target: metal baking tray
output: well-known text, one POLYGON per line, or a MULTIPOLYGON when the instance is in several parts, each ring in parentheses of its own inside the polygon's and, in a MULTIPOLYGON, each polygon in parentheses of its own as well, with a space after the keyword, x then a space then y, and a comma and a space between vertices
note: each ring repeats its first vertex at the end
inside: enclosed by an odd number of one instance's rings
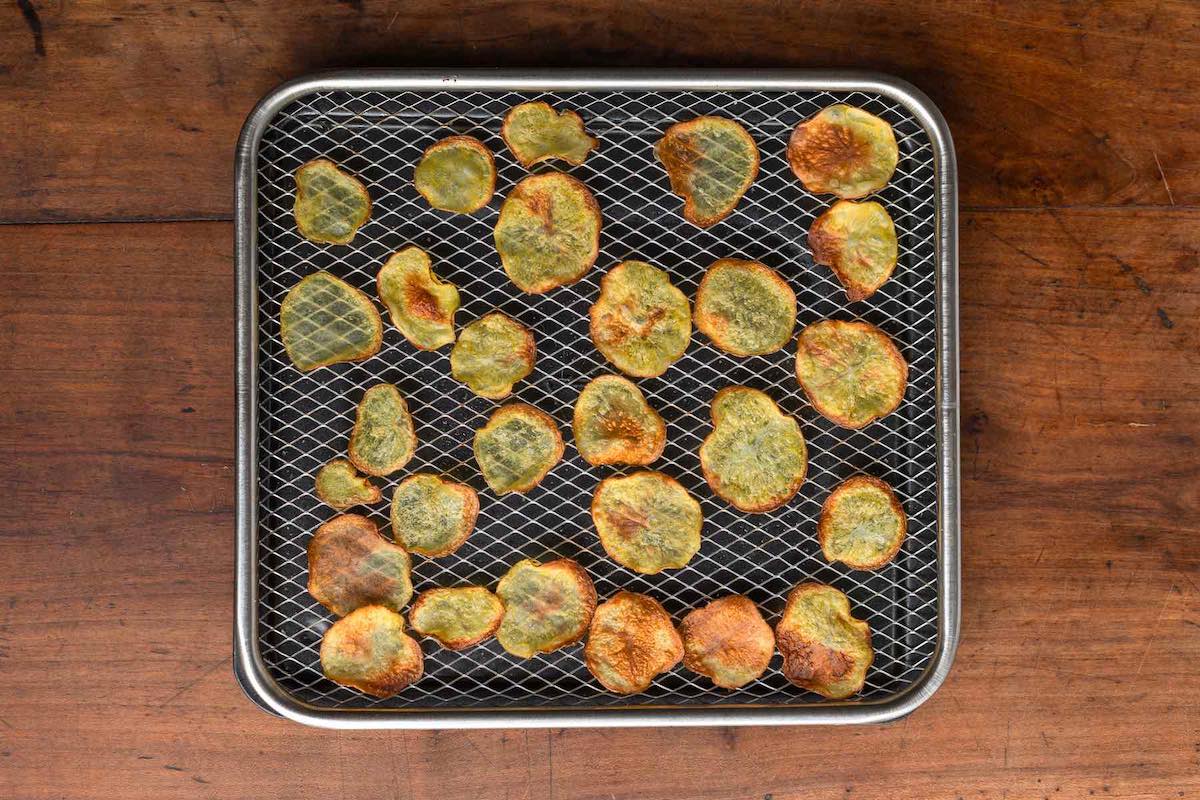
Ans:
POLYGON ((287 83, 266 96, 248 117, 237 150, 237 533, 235 670, 248 695, 264 708, 306 724, 339 728, 481 727, 843 723, 881 722, 907 714, 935 692, 950 668, 959 627, 959 544, 956 178, 951 137, 939 112, 921 92, 893 77, 838 71, 390 71, 327 73, 287 83), (562 461, 531 494, 497 497, 485 488, 471 454, 472 435, 496 406, 448 377, 448 350, 415 352, 389 323, 378 356, 301 375, 286 359, 278 335, 278 304, 295 280, 324 268, 375 296, 374 275, 388 254, 411 242, 430 252, 438 274, 460 287, 460 325, 497 307, 534 330, 539 351, 535 372, 514 394, 555 416, 569 444, 571 407, 585 381, 611 370, 588 340, 587 313, 606 269, 630 257, 664 267, 690 297, 708 264, 722 255, 758 259, 780 271, 798 293, 799 327, 826 317, 868 319, 892 335, 911 366, 907 396, 898 411, 858 432, 839 428, 812 411, 793 378, 794 345, 766 357, 736 358, 717 351, 697 332, 686 355, 662 377, 638 382, 668 424, 668 446, 654 467, 675 476, 702 504, 705 519, 702 550, 686 568, 649 577, 630 572, 604 556, 587 511, 597 481, 619 470, 589 467, 570 444, 562 461), (773 625, 791 586, 805 579, 830 583, 848 594, 857 615, 870 621, 876 657, 860 696, 830 702, 790 685, 780 672, 778 654, 764 677, 737 691, 720 690, 680 666, 658 678, 646 693, 623 698, 605 692, 586 672, 579 645, 525 661, 508 655, 493 641, 456 653, 424 640, 426 676, 394 698, 381 701, 331 683, 320 671, 317 647, 332 617, 306 593, 305 545, 316 527, 335 513, 317 502, 311 484, 318 466, 344 452, 360 392, 380 380, 397 382, 412 407, 421 444, 408 470, 385 481, 384 500, 368 513, 385 527, 391 489, 403 475, 422 469, 449 474, 481 491, 479 526, 458 553, 438 560, 414 557, 415 589, 471 583, 491 585, 519 558, 574 557, 592 574, 601 600, 623 588, 651 594, 676 617, 714 597, 737 591, 755 599, 773 625), (599 260, 583 281, 542 296, 524 295, 505 279, 491 235, 501 200, 527 172, 516 163, 498 135, 502 116, 515 103, 539 99, 580 112, 601 147, 572 172, 599 200, 604 219, 599 260), (829 269, 814 266, 806 244, 806 228, 833 198, 807 194, 786 165, 785 144, 794 125, 826 105, 841 101, 864 107, 893 124, 902 154, 892 183, 879 194, 899 230, 900 260, 894 277, 866 302, 849 304, 829 269), (740 514, 711 494, 700 472, 697 448, 709 429, 708 404, 717 389, 733 383, 763 388, 800 421, 810 448, 810 477, 787 507, 766 515, 740 514), (733 214, 706 231, 687 223, 651 150, 669 124, 703 114, 723 115, 743 123, 761 148, 761 172, 733 214), (909 535, 895 562, 875 573, 825 564, 815 539, 815 519, 830 488, 861 470, 892 483, 909 516, 909 535), (350 246, 317 246, 298 236, 291 213, 295 168, 323 154, 368 183, 374 214, 350 246), (468 217, 430 210, 411 186, 412 169, 426 145, 453 133, 477 136, 497 155, 497 195, 487 208, 468 217))

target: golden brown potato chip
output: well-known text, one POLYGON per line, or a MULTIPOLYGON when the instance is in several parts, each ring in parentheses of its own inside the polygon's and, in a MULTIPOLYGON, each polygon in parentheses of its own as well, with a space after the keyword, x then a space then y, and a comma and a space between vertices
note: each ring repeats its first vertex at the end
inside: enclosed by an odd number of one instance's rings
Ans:
POLYGON ((667 172, 672 192, 684 198, 683 217, 701 227, 709 227, 727 216, 735 207, 758 174, 759 154, 754 140, 738 122, 719 117, 704 116, 672 125, 655 145, 655 154, 667 172))
POLYGON ((496 171, 492 153, 477 138, 459 135, 444 139, 428 147, 414 171, 414 186, 432 208, 451 212, 472 213, 487 205, 493 195, 496 179, 496 171))
POLYGON ((476 432, 473 446, 474 454, 486 482, 496 494, 529 491, 538 485, 546 475, 558 462, 564 452, 564 444, 557 426, 551 417, 540 410, 523 403, 512 403, 496 410, 485 426, 476 432))
POLYGON ((320 657, 323 673, 331 680, 381 698, 391 697, 421 678, 423 674, 423 655, 419 644, 404 631, 404 618, 399 614, 383 606, 371 605, 356 610, 333 624, 325 633, 320 650, 320 657))
POLYGON ((679 627, 684 647, 683 663, 688 669, 710 678, 716 686, 731 689, 739 688, 757 679, 765 672, 774 653, 775 645, 774 634, 753 602, 745 596, 731 595, 713 601, 688 613, 679 627))
POLYGON ((389 312, 392 322, 412 345, 423 350, 433 350, 455 341, 454 318, 460 304, 459 292, 453 284, 439 280, 433 273, 428 255, 418 247, 408 246, 393 254, 379 271, 376 282, 379 297, 389 312))
POLYGON ((371 300, 364 293, 326 272, 317 272, 305 277, 290 289, 281 305, 281 337, 288 355, 297 369, 304 372, 339 362, 364 360, 376 354, 382 342, 382 320, 371 300))
POLYGON ((577 179, 561 173, 551 172, 529 176, 519 182, 503 202, 494 232, 495 243, 505 272, 517 287, 528 293, 539 294, 579 280, 593 265, 599 252, 600 208, 590 191, 577 179))
POLYGON ((546 102, 527 102, 516 106, 510 110, 504 118, 501 133, 507 145, 519 162, 527 168, 541 161, 557 158, 576 166, 583 163, 590 151, 597 147, 600 142, 586 133, 582 119, 574 111, 557 112, 546 102))
POLYGON ((621 590, 614 597, 598 606, 595 610, 584 651, 585 662, 592 675, 608 690, 618 694, 628 695, 645 691, 656 677, 677 665, 683 656, 683 645, 669 615, 658 601, 646 595, 621 590))
POLYGON ((789 341, 794 328, 797 306, 795 293, 775 271, 758 262, 735 259, 719 259, 710 266, 698 287, 695 310, 695 325, 719 348, 734 355, 743 356, 767 354, 782 348, 789 341))
POLYGON ((719 391, 712 401, 713 429, 701 445, 700 457, 703 473, 712 490, 740 510, 753 513, 767 512, 779 508, 794 496, 804 481, 807 469, 807 449, 799 424, 794 418, 783 413, 769 396, 758 390, 735 385, 719 391))
POLYGON ((510 395, 514 384, 532 374, 536 358, 536 347, 534 337, 526 327, 500 312, 491 312, 464 327, 450 354, 451 373, 454 378, 464 383, 477 395, 491 399, 500 399, 510 395))
POLYGON ((496 634, 497 639, 507 652, 527 659, 539 653, 547 653, 578 641, 586 632, 596 606, 596 593, 591 579, 577 563, 569 559, 560 559, 543 564, 531 559, 525 559, 515 564, 499 582, 496 593, 504 604, 505 612, 496 634))
POLYGON ((666 441, 666 427, 660 415, 649 405, 640 389, 628 379, 614 375, 603 375, 592 380, 584 387, 574 407, 573 430, 577 448, 584 459, 593 465, 619 464, 644 465, 651 463, 661 455, 666 441))
POLYGON ((850 301, 862 300, 872 295, 893 273, 898 257, 898 243, 893 221, 883 206, 874 201, 860 202, 839 200, 815 220, 809 230, 808 241, 815 263, 829 266, 842 284, 850 301))
POLYGON ((775 631, 778 648, 783 657, 783 674, 794 684, 832 699, 843 699, 861 690, 874 655, 870 640, 870 629, 866 622, 851 616, 848 598, 836 588, 816 583, 801 583, 790 592, 785 609, 775 631))
POLYGON ((321 604, 337 615, 343 616, 364 605, 380 605, 399 612, 412 596, 409 556, 403 548, 385 539, 371 520, 356 514, 343 514, 321 525, 308 544, 308 592, 321 604))
POLYGON ((680 568, 686 565, 699 550, 701 542, 702 514, 699 503, 675 480, 659 472, 642 471, 626 476, 611 476, 601 481, 595 493, 591 507, 593 520, 603 546, 610 557, 627 568, 645 574, 655 574, 665 569, 680 568))
POLYGON ((461 650, 485 640, 494 633, 499 626, 504 615, 504 605, 497 596, 485 588, 476 586, 451 588, 435 588, 424 592, 418 596, 409 612, 409 619, 413 630, 423 635, 432 637, 445 647, 452 650, 461 650))
POLYGON ((328 159, 318 158, 301 166, 295 173, 297 191, 294 206, 294 214, 299 232, 306 238, 316 243, 347 244, 352 241, 358 229, 370 218, 371 200, 365 186, 356 178, 342 171, 328 159))
POLYGON ((805 327, 798 337, 796 375, 810 402, 819 413, 841 426, 858 429, 894 411, 902 401, 906 390, 908 367, 899 351, 887 335, 869 323, 826 320, 805 327))
POLYGON ((691 311, 686 296, 672 284, 666 272, 642 261, 625 261, 610 270, 601 280, 599 297, 590 310, 590 335, 597 349, 622 372, 639 377, 655 377, 662 374, 686 351, 691 336, 691 311))
POLYGON ((421 473, 407 478, 396 487, 391 506, 392 537, 409 551, 430 557, 450 555, 464 543, 474 528, 479 510, 478 495, 471 487, 430 474, 421 473))
POLYGON ((891 126, 883 120, 861 109, 843 104, 835 104, 824 109, 798 125, 792 134, 787 147, 789 166, 811 193, 831 193, 843 199, 861 198, 881 189, 889 183, 898 161, 898 148, 891 126))
POLYGON ((846 480, 831 493, 824 503, 818 526, 818 538, 826 559, 831 562, 840 561, 853 568, 868 570, 878 569, 891 561, 899 550, 906 534, 907 518, 903 509, 890 486, 881 480, 870 476, 858 475, 846 480))
POLYGON ((385 476, 404 467, 413 456, 416 446, 416 438, 412 420, 405 399, 394 385, 385 383, 373 386, 365 391, 357 409, 356 421, 349 442, 349 459, 361 472, 376 476, 385 476))
POLYGON ((318 472, 315 479, 315 491, 318 498, 323 502, 336 509, 341 510, 360 504, 368 504, 378 502, 381 498, 381 491, 366 478, 358 475, 351 463, 344 459, 336 459, 324 465, 318 472))

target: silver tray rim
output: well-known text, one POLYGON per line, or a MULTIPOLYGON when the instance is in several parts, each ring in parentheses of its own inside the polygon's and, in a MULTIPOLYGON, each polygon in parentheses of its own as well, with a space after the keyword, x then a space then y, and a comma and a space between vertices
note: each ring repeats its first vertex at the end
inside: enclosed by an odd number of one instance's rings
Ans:
POLYGON ((887 722, 906 716, 929 699, 945 681, 953 662, 960 632, 961 602, 960 536, 957 170, 952 138, 944 116, 924 93, 902 79, 876 72, 816 69, 462 69, 358 69, 314 73, 283 83, 265 95, 247 117, 237 145, 235 161, 236 377, 236 539, 233 667, 237 681, 250 700, 267 711, 306 725, 334 729, 442 729, 858 724, 887 722), (562 708, 330 709, 306 704, 282 689, 266 669, 258 646, 257 357, 257 155, 263 132, 282 107, 309 93, 334 90, 381 91, 560 90, 731 91, 751 89, 785 91, 861 91, 877 93, 904 105, 925 128, 933 149, 936 182, 937 292, 938 592, 938 638, 933 655, 922 676, 900 692, 879 701, 783 705, 562 708))

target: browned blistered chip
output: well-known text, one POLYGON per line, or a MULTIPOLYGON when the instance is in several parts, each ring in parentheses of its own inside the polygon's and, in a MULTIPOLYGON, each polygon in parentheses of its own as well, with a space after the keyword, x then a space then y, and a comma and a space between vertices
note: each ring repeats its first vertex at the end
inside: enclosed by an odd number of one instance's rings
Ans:
POLYGON ((596 607, 596 594, 591 578, 577 563, 569 559, 559 559, 542 565, 529 558, 516 563, 499 582, 496 593, 505 606, 504 616, 496 633, 497 639, 507 652, 527 659, 539 653, 547 653, 576 642, 584 636, 596 607))
POLYGON ((683 645, 669 615, 658 601, 646 595, 622 591, 596 608, 584 650, 585 662, 592 675, 609 691, 625 695, 638 693, 647 690, 654 678, 677 665, 683 654, 683 645))
POLYGON ((796 127, 788 143, 787 154, 790 166, 807 190, 814 193, 831 193, 846 199, 862 198, 886 186, 898 163, 898 148, 891 126, 883 120, 859 108, 843 104, 835 104, 824 109, 796 127))
POLYGON ((891 561, 899 550, 906 534, 907 516, 889 484, 872 476, 858 475, 845 481, 832 492, 824 503, 818 525, 818 537, 824 556, 831 562, 840 561, 853 568, 868 570, 878 569, 891 561))
POLYGON ((575 112, 568 110, 557 112, 546 102, 525 102, 514 107, 506 114, 502 126, 501 133, 507 145, 517 159, 524 167, 528 168, 539 162, 557 158, 576 166, 583 163, 589 153, 598 146, 600 142, 586 133, 582 119, 575 112))
POLYGON ((409 557, 403 548, 382 537, 373 521, 356 514, 343 514, 319 526, 308 545, 308 591, 319 602, 335 614, 345 615, 357 608, 367 605, 381 605, 398 612, 407 604, 412 594, 409 557))
POLYGON ((867 622, 852 617, 847 597, 836 588, 816 583, 804 583, 795 587, 789 594, 784 612, 775 630, 777 646, 783 657, 783 674, 794 684, 832 699, 843 699, 861 690, 874 655, 870 640, 870 630, 867 622))
POLYGON ((794 329, 797 305, 795 293, 779 274, 759 262, 724 258, 712 263, 697 289, 695 312, 696 327, 713 341, 718 348, 737 356, 761 355, 773 352, 787 344, 794 329))
POLYGON ((577 448, 584 459, 593 465, 617 464, 644 465, 651 463, 660 456, 665 445, 666 429, 663 419, 647 402, 641 390, 631 381, 617 375, 602 375, 592 380, 585 386, 575 404, 572 425, 577 448))
POLYGON ((655 574, 665 569, 681 568, 686 565, 699 550, 701 543, 702 513, 699 503, 675 480, 659 472, 643 471, 626 476, 611 476, 602 480, 596 490, 591 507, 592 517, 601 542, 609 556, 627 568, 646 574, 655 574))
POLYGON ((371 475, 385 476, 404 467, 413 456, 416 446, 416 437, 411 416, 405 399, 394 385, 385 383, 373 386, 365 391, 358 406, 355 424, 349 441, 349 459, 359 470, 371 475))
POLYGON ((590 335, 597 349, 613 364, 624 373, 638 377, 655 377, 662 374, 686 351, 691 336, 691 311, 686 296, 672 284, 666 272, 645 262, 632 260, 619 263, 601 279, 599 296, 590 310, 590 335))
POLYGON ((368 478, 358 475, 351 463, 344 459, 336 459, 322 466, 315 477, 315 492, 320 500, 335 509, 342 510, 360 504, 368 504, 378 502, 381 498, 381 492, 368 478))
POLYGON ((414 246, 408 246, 393 254, 379 271, 376 282, 380 299, 388 310, 393 323, 411 344, 422 350, 433 350, 454 341, 454 316, 460 305, 459 292, 453 284, 439 280, 433 273, 430 259, 424 251, 414 246))
POLYGON ((487 205, 492 197, 496 180, 496 171, 492 153, 476 138, 469 136, 453 136, 435 143, 426 149, 414 172, 414 186, 432 208, 459 213, 472 213, 487 205))
POLYGON ((655 145, 655 155, 667 171, 672 191, 685 199, 683 213, 686 219, 701 227, 709 227, 727 216, 735 207, 758 173, 759 154, 753 139, 742 126, 731 120, 719 117, 705 116, 672 125, 655 145))
POLYGON ((533 406, 521 403, 511 403, 495 411, 484 427, 476 432, 473 447, 475 458, 488 485, 495 493, 526 492, 537 486, 558 462, 564 452, 564 444, 557 426, 551 417, 533 406))
POLYGON ((807 397, 817 411, 840 426, 858 429, 894 411, 902 402, 907 384, 908 365, 888 335, 869 323, 825 320, 806 326, 799 335, 797 346, 796 375, 807 397))
POLYGON ((320 659, 323 672, 331 680, 381 698, 391 697, 421 678, 423 674, 423 655, 419 644, 404 631, 404 618, 399 614, 383 606, 372 605, 360 608, 334 623, 325 633, 320 647, 320 659))
POLYGON ((739 688, 759 678, 766 671, 775 649, 774 634, 753 602, 745 596, 730 595, 715 600, 690 612, 683 618, 680 628, 684 649, 683 663, 688 669, 710 678, 716 686, 731 689, 739 688))
POLYGON ((475 525, 479 509, 478 494, 469 486, 431 474, 423 473, 408 477, 395 488, 391 509, 392 537, 409 551, 430 557, 438 557, 452 554, 465 542, 475 525))
POLYGON ((830 267, 845 288, 847 298, 852 301, 862 300, 872 295, 893 273, 898 259, 898 244, 895 228, 890 216, 881 204, 873 201, 859 202, 840 200, 814 221, 809 231, 808 241, 815 262, 830 267))
POLYGON ((478 643, 492 635, 499 626, 504 614, 504 606, 498 597, 484 587, 469 586, 450 588, 436 588, 428 590, 418 596, 409 612, 409 619, 414 631, 434 638, 445 647, 452 650, 461 650, 478 643))
POLYGON ((451 375, 468 386, 477 395, 491 399, 500 399, 510 395, 513 385, 532 374, 536 358, 536 347, 533 335, 524 325, 499 312, 491 312, 464 327, 450 355, 451 375))
POLYGON ((550 172, 529 176, 518 183, 503 202, 494 232, 494 240, 505 272, 517 287, 528 293, 540 294, 577 281, 592 267, 598 255, 601 224, 600 208, 591 192, 580 181, 564 173, 550 172))

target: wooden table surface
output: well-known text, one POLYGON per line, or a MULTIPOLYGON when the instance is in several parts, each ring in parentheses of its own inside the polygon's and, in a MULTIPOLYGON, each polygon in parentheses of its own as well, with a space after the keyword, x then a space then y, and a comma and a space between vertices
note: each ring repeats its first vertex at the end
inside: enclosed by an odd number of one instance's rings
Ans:
POLYGON ((888 0, 705 3, 532 0, 144 3, 17 0, 0 5, 0 479, 0 790, 2 798, 767 798, 1185 797, 1200 794, 1200 335, 1200 9, 1193 1, 892 3, 888 0), (847 728, 346 733, 311 730, 264 714, 243 698, 230 671, 233 582, 233 145, 255 99, 281 80, 322 67, 353 66, 856 66, 891 72, 919 85, 945 112, 957 143, 961 192, 963 619, 958 659, 944 687, 912 716, 890 725, 847 728))

